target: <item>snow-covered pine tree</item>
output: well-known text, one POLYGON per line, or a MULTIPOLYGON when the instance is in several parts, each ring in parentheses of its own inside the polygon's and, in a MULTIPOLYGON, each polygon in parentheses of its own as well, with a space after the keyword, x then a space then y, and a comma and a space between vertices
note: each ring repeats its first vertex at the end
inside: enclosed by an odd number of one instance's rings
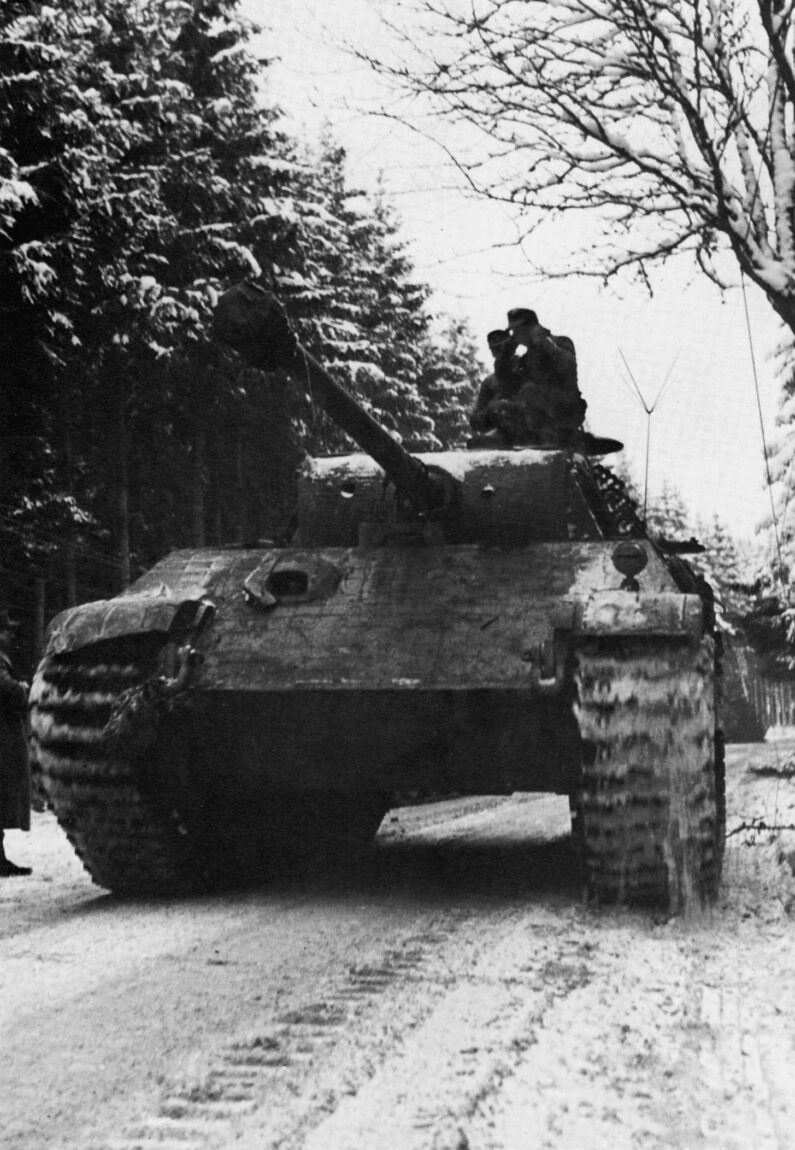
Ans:
POLYGON ((626 456, 622 455, 609 461, 609 466, 624 486, 629 497, 635 505, 638 515, 642 517, 644 506, 644 493, 626 456))
MULTIPOLYGON (((372 305, 371 290, 359 273, 359 233, 367 228, 369 211, 364 194, 348 185, 345 170, 345 152, 326 131, 317 147, 306 145, 300 150, 300 165, 294 187, 292 241, 289 266, 277 265, 274 274, 274 286, 296 323, 302 342, 335 378, 369 407, 368 399, 357 385, 358 372, 364 367, 375 370, 378 354, 364 327, 364 317, 372 305)), ((304 431, 305 445, 311 452, 343 449, 348 441, 328 420, 307 394, 304 431)))
POLYGON ((435 437, 444 448, 463 445, 471 433, 469 425, 469 414, 475 403, 480 385, 488 370, 478 352, 477 343, 467 321, 448 315, 437 317, 422 343, 420 390, 434 424, 435 437))
POLYGON ((721 639, 723 682, 723 699, 722 718, 725 735, 728 741, 744 742, 762 740, 765 729, 761 714, 756 710, 754 682, 759 674, 758 663, 746 640, 743 625, 753 599, 744 588, 752 581, 754 558, 749 549, 735 539, 725 524, 716 514, 709 521, 699 520, 696 534, 705 551, 688 558, 692 565, 708 582, 714 593, 716 622, 721 639))
POLYGON ((401 221, 385 196, 383 188, 378 188, 367 226, 357 236, 361 273, 369 290, 370 307, 364 318, 364 327, 377 351, 377 371, 369 372, 365 367, 357 381, 369 399, 376 417, 400 436, 407 448, 414 451, 436 447, 440 445, 420 385, 431 319, 427 305, 431 293, 429 287, 418 280, 406 243, 400 233, 401 221))
POLYGON ((95 44, 107 29, 95 6, 74 0, 57 6, 9 3, 0 10, 0 203, 0 309, 0 354, 4 367, 2 394, 3 473, 0 477, 0 513, 13 538, 2 537, 3 578, 16 580, 22 612, 35 613, 29 594, 30 585, 57 584, 60 603, 74 600, 77 548, 87 548, 80 531, 91 518, 80 485, 79 438, 85 410, 75 399, 75 386, 89 357, 78 321, 90 310, 85 294, 87 261, 97 262, 97 252, 80 225, 85 203, 98 203, 101 214, 112 217, 113 199, 106 177, 110 160, 130 143, 124 124, 107 99, 115 81, 113 71, 95 66, 95 44), (23 533, 26 546, 15 551, 13 534, 23 533))
POLYGON ((721 627, 726 631, 736 631, 737 622, 748 608, 748 597, 742 588, 752 580, 755 560, 749 550, 734 537, 725 523, 715 513, 710 519, 694 518, 683 497, 676 487, 666 482, 659 496, 650 506, 647 524, 650 535, 661 535, 666 541, 683 542, 693 538, 704 549, 686 555, 688 564, 708 581, 714 593, 721 627))
MULTIPOLYGON (((425 305, 431 290, 417 281, 399 229, 401 225, 382 194, 371 197, 348 185, 345 150, 326 133, 314 153, 307 149, 299 194, 295 199, 294 251, 299 253, 298 268, 286 274, 279 269, 276 280, 299 327, 302 340, 332 374, 359 399, 374 418, 413 449, 435 445, 432 426, 417 387, 421 363, 420 345, 431 322, 425 305)), ((347 441, 319 412, 313 410, 308 445, 311 450, 341 450, 347 441)))
POLYGON ((692 516, 681 493, 673 484, 665 481, 659 495, 653 500, 649 501, 647 516, 647 528, 651 535, 658 534, 670 540, 682 541, 690 539, 694 534, 694 525, 692 516))
POLYGON ((665 484, 659 498, 653 503, 648 518, 648 529, 652 535, 658 534, 669 540, 684 541, 694 537, 704 549, 684 556, 688 566, 704 579, 712 590, 716 625, 722 656, 724 703, 722 719, 725 736, 730 741, 748 741, 763 738, 764 731, 752 701, 751 679, 756 673, 756 665, 747 647, 743 627, 744 614, 750 601, 741 586, 752 577, 753 559, 733 537, 725 524, 715 514, 710 521, 695 521, 681 494, 671 484, 665 484))
POLYGON ((161 396, 170 396, 177 445, 182 457, 183 487, 190 506, 191 542, 261 535, 267 508, 287 503, 287 491, 297 458, 288 392, 258 374, 243 370, 238 361, 213 345, 209 332, 216 287, 247 274, 269 276, 273 266, 283 267, 290 251, 291 201, 297 169, 293 144, 279 128, 276 114, 262 104, 259 92, 261 65, 248 51, 250 27, 238 18, 236 0, 198 0, 175 22, 167 56, 161 61, 161 73, 181 104, 177 115, 164 106, 151 145, 159 171, 159 192, 163 208, 159 233, 150 245, 155 264, 131 289, 133 293, 144 283, 146 331, 162 377, 161 396))
POLYGON ((772 509, 760 532, 763 543, 763 558, 757 569, 757 597, 749 613, 749 625, 753 640, 763 654, 768 668, 772 673, 787 677, 795 673, 795 594, 792 589, 795 570, 795 339, 788 329, 782 329, 782 335, 774 356, 776 373, 781 389, 775 432, 769 445, 764 480, 771 483, 772 509))
POLYGON ((696 529, 696 536, 705 549, 704 553, 695 557, 694 563, 709 581, 722 605, 724 615, 732 630, 736 630, 737 622, 748 612, 750 605, 750 596, 745 588, 753 582, 756 559, 750 548, 736 539, 719 516, 715 513, 709 521, 699 520, 696 529))
POLYGON ((241 531, 238 510, 253 523, 275 470, 291 471, 295 452, 268 449, 289 425, 281 397, 241 379, 240 364, 208 347, 206 333, 216 283, 254 268, 251 245, 275 260, 290 245, 279 210, 292 177, 291 147, 258 97, 260 66, 246 51, 246 28, 237 21, 232 0, 199 0, 192 4, 155 0, 72 0, 59 6, 6 6, 0 20, 0 75, 8 97, 0 109, 0 199, 3 205, 0 245, 0 301, 6 313, 0 350, 10 371, 6 390, 36 474, 25 477, 23 488, 51 474, 69 498, 73 486, 86 508, 106 525, 100 537, 82 543, 84 592, 99 594, 114 588, 101 556, 112 524, 121 578, 126 580, 137 546, 141 564, 185 538, 186 501, 194 496, 194 539, 207 528, 241 531), (258 432, 233 443, 221 442, 220 429, 235 426, 234 405, 258 432), (210 480, 220 496, 213 507, 199 507, 210 480), (49 453, 36 463, 30 443, 49 453))

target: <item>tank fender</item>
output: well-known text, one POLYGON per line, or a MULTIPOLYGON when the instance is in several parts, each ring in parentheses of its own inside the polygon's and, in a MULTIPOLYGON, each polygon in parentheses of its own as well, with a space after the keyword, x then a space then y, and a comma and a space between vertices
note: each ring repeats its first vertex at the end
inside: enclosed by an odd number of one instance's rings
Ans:
POLYGON ((59 655, 106 640, 117 639, 129 635, 160 631, 177 642, 185 642, 189 636, 194 636, 210 621, 215 609, 211 601, 199 593, 195 597, 169 594, 165 587, 162 593, 129 594, 110 600, 100 600, 80 605, 58 614, 49 626, 47 651, 48 655, 59 655))
POLYGON ((575 604, 570 616, 573 630, 579 636, 662 636, 700 639, 704 632, 704 614, 702 601, 698 595, 673 592, 662 592, 651 594, 617 590, 608 590, 593 593, 582 602, 575 604))

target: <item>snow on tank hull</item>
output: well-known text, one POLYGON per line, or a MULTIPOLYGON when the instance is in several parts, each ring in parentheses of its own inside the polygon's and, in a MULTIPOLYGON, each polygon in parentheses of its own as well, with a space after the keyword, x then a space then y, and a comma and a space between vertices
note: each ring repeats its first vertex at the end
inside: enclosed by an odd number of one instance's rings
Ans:
POLYGON ((552 791, 572 796, 590 885, 601 898, 677 903, 713 895, 720 869, 713 668, 699 597, 680 588, 652 544, 642 543, 648 561, 641 592, 622 591, 600 516, 571 453, 522 451, 462 455, 459 477, 465 509, 443 539, 434 522, 405 521, 379 470, 358 457, 314 463, 303 482, 298 546, 174 552, 114 601, 81 606, 53 620, 47 652, 31 689, 34 754, 48 800, 96 882, 118 892, 179 893, 261 877, 283 852, 324 842, 350 843, 373 834, 395 793, 552 791), (684 771, 693 799, 680 796, 671 778, 684 771), (636 721, 655 731, 650 752, 636 721), (672 740, 671 707, 680 721, 672 740))

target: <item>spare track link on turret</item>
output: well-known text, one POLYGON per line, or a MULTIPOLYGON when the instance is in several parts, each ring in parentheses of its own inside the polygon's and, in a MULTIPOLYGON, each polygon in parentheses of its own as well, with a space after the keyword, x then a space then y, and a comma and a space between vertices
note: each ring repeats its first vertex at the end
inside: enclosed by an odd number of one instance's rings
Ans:
POLYGON ((616 535, 624 537, 642 538, 646 536, 645 527, 639 516, 635 505, 623 480, 608 467, 602 464, 589 460, 576 462, 575 467, 582 483, 592 482, 598 494, 594 509, 599 525, 608 537, 616 535))
POLYGON ((34 765, 40 773, 42 788, 75 850, 95 883, 121 894, 186 894, 209 885, 195 845, 153 774, 150 762, 145 772, 136 757, 110 751, 105 735, 106 723, 119 696, 144 682, 148 673, 141 662, 123 652, 117 662, 112 651, 104 650, 101 656, 47 661, 41 668, 31 691, 32 748, 34 765))
POLYGON ((578 718, 585 751, 581 787, 575 802, 575 828, 580 840, 589 892, 596 901, 663 906, 674 912, 707 904, 715 899, 720 877, 724 836, 722 740, 716 731, 714 641, 707 636, 698 647, 663 639, 602 639, 585 642, 578 650, 578 718))

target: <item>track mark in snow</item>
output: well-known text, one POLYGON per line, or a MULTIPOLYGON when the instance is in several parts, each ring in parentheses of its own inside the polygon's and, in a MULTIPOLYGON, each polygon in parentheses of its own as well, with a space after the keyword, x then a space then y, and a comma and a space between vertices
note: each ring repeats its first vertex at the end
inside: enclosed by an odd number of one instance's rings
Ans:
MULTIPOLYGON (((559 1150, 586 1147, 590 1150, 645 1150, 658 1146, 663 1127, 652 1101, 662 1097, 667 1104, 674 1095, 673 1082, 678 1064, 690 965, 661 931, 647 931, 638 939, 636 919, 633 930, 606 916, 601 921, 601 937, 589 952, 590 978, 554 1000, 528 1046, 518 1054, 510 1076, 501 1085, 500 1090, 478 1101, 466 1129, 471 1145, 483 1150, 496 1150, 532 1144, 536 1150, 559 1150)), ((677 1147, 691 1146, 685 1139, 677 1147)))
POLYGON ((560 916, 555 930, 540 916, 516 915, 508 930, 495 931, 489 948, 415 1029, 409 1032, 371 1077, 353 1095, 339 1099, 332 1113, 310 1129, 302 1128, 286 1140, 262 1140, 260 1132, 244 1144, 247 1150, 275 1146, 319 1150, 342 1146, 347 1150, 370 1150, 375 1144, 386 1150, 466 1150, 468 1122, 481 1101, 500 1089, 524 1051, 536 1042, 536 1032, 556 1000, 564 998, 590 981, 589 950, 576 931, 569 939, 559 937, 560 916))
POLYGON ((172 1083, 166 1090, 155 1113, 138 1121, 114 1138, 80 1144, 90 1150, 165 1150, 172 1145, 183 1150, 207 1150, 236 1140, 252 1115, 260 1114, 256 1146, 262 1149, 262 1122, 267 1126, 272 1115, 279 1131, 293 1128, 310 1112, 327 1110, 330 1097, 349 1089, 350 1082, 371 1073, 372 1062, 379 1059, 378 1042, 368 1041, 365 1067, 360 1066, 355 1035, 386 1000, 406 998, 405 1006, 386 1009, 392 1023, 382 1029, 382 1040, 390 1049, 401 1029, 417 1024, 418 1018, 460 973, 472 948, 466 941, 456 948, 456 969, 445 975, 445 957, 439 953, 460 930, 466 938, 472 915, 452 912, 433 918, 428 928, 381 952, 377 962, 351 966, 325 987, 323 997, 271 1014, 234 1037, 207 1063, 187 1070, 182 1083, 172 1083), (333 1081, 304 1095, 301 1090, 310 1074, 313 1082, 323 1081, 323 1065, 333 1065, 333 1081), (415 1003, 412 989, 421 983, 424 989, 415 1003))
MULTIPOLYGON (((751 1130, 754 1150, 788 1150, 792 1145, 792 1132, 795 1127, 795 1101, 792 1090, 792 1056, 795 1051, 795 1036, 792 1025, 795 985, 791 967, 791 949, 788 940, 768 941, 763 970, 776 987, 780 1004, 771 1005, 769 997, 758 994, 759 969, 737 961, 737 952, 726 947, 702 948, 701 958, 704 982, 696 999, 702 1039, 695 1050, 691 1104, 699 1108, 701 1144, 706 1150, 747 1150, 751 1130), (784 1050, 789 1050, 789 1058, 781 1058, 784 1050)), ((742 931, 737 931, 733 942, 742 947, 742 931)))

